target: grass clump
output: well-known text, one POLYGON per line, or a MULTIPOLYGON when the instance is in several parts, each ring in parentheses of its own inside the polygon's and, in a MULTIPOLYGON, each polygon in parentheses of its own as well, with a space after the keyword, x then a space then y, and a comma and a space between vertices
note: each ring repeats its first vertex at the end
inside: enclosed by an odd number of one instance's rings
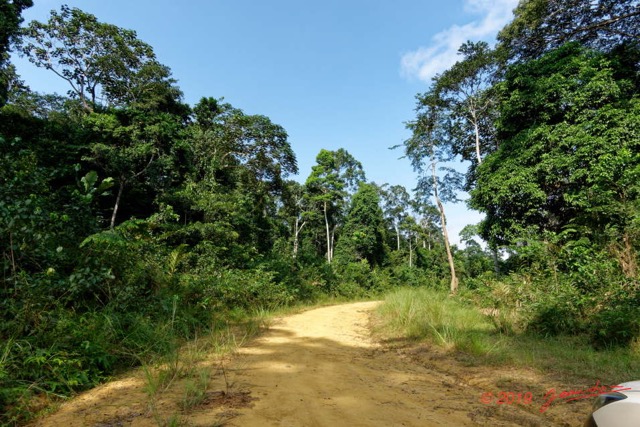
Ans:
POLYGON ((493 345, 485 340, 486 335, 495 331, 494 325, 474 307, 463 303, 445 293, 427 288, 414 288, 410 289, 401 289, 388 294, 379 310, 391 330, 413 340, 428 340, 447 349, 453 349, 468 352, 474 354, 485 354, 491 350, 493 345))
POLYGON ((594 348, 588 333, 573 335, 541 335, 530 328, 522 329, 510 326, 506 328, 494 319, 500 314, 490 310, 485 314, 467 299, 429 288, 403 288, 388 294, 378 310, 384 332, 393 334, 397 338, 415 341, 426 341, 447 351, 463 353, 471 357, 474 363, 495 366, 510 366, 531 368, 543 373, 553 373, 554 377, 577 380, 598 381, 612 384, 640 378, 640 341, 636 340, 628 347, 610 347, 603 349, 594 348))

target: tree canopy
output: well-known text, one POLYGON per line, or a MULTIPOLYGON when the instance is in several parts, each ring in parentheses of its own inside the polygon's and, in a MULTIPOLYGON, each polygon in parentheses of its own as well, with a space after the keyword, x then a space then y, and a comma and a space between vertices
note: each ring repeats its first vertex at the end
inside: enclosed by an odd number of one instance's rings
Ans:
POLYGON ((2 0, 0 3, 0 108, 6 103, 8 94, 8 87, 13 77, 13 73, 9 63, 9 52, 12 44, 18 37, 21 24, 23 20, 21 15, 23 10, 32 6, 33 0, 2 0))
POLYGON ((577 42, 584 46, 601 50, 608 50, 622 43, 638 43, 640 39, 640 5, 637 0, 526 0, 520 2, 514 12, 514 19, 500 31, 498 38, 501 48, 507 57, 524 61, 537 58, 547 51, 555 49, 569 42, 577 42))
POLYGON ((569 44, 538 59, 510 69, 499 89, 504 95, 497 127, 501 143, 500 149, 478 169, 478 186, 472 193, 472 206, 487 212, 482 231, 484 236, 502 244, 512 242, 533 226, 536 233, 560 232, 570 227, 578 227, 593 238, 604 233, 605 229, 613 227, 621 231, 633 222, 633 215, 626 206, 637 194, 638 148, 635 136, 639 133, 637 87, 633 77, 636 72, 628 63, 629 50, 624 51, 625 58, 620 58, 621 50, 606 54, 591 51, 577 44, 569 44))
POLYGON ((34 21, 29 24, 22 37, 21 50, 35 66, 50 70, 69 84, 71 94, 79 99, 83 107, 92 112, 98 104, 113 106, 135 105, 144 106, 157 106, 180 96, 179 91, 173 85, 169 68, 158 62, 151 46, 139 40, 134 30, 126 30, 113 25, 99 22, 97 18, 76 8, 62 7, 60 12, 53 11, 47 23, 34 21))

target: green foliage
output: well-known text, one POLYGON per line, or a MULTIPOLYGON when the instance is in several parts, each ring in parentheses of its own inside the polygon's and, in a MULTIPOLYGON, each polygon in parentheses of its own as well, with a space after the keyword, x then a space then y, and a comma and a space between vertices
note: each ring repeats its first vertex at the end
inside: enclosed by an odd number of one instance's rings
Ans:
MULTIPOLYGON (((515 351, 531 365, 545 364, 536 352, 539 346, 544 359, 551 353, 568 366, 576 356, 600 375, 602 365, 626 364, 622 372, 633 372, 640 332, 638 291, 640 220, 640 148, 638 144, 640 133, 638 23, 640 15, 635 1, 573 1, 523 0, 515 10, 515 19, 501 31, 497 48, 492 52, 484 42, 465 42, 460 49, 462 59, 434 79, 428 91, 417 96, 416 118, 407 125, 413 134, 404 144, 405 153, 420 176, 417 190, 421 201, 433 194, 439 211, 454 289, 457 270, 463 282, 462 298, 480 305, 486 318, 468 324, 492 324, 472 337, 470 327, 455 322, 468 314, 460 311, 460 302, 441 301, 438 295, 421 296, 421 291, 394 294, 383 308, 388 322, 408 337, 424 338, 448 347, 478 349, 483 356, 496 347, 506 354, 526 341, 526 351, 515 351), (455 174, 438 173, 437 163, 457 157, 471 161, 466 177, 466 187, 472 195, 468 205, 486 214, 477 230, 467 229, 461 236, 466 249, 449 251, 442 200, 454 199, 463 181, 455 174), (608 353, 598 353, 588 346, 600 349, 619 347, 611 364, 608 353), (486 251, 472 238, 479 233, 490 247, 486 251), (571 342, 571 354, 559 348, 571 342)), ((393 278, 409 284, 425 282, 436 288, 442 287, 444 253, 437 239, 424 237, 438 234, 438 219, 429 221, 431 226, 409 216, 404 219, 408 232, 409 266, 401 265, 399 221, 391 222, 396 234, 396 252, 389 256, 393 278)))
POLYGON ((527 233, 560 232, 570 226, 585 235, 603 234, 606 227, 615 227, 621 237, 635 216, 629 205, 636 198, 638 177, 636 135, 639 129, 637 100, 632 94, 634 84, 616 69, 618 59, 571 44, 545 55, 541 59, 511 68, 500 88, 505 98, 500 107, 501 113, 497 128, 501 142, 500 149, 486 159, 477 171, 478 181, 476 189, 472 192, 471 205, 485 212, 488 216, 481 226, 483 236, 498 244, 508 243, 527 233))
POLYGON ((375 285, 374 278, 371 271, 371 265, 364 259, 358 262, 349 262, 336 267, 340 279, 338 286, 332 289, 336 296, 343 296, 349 298, 355 298, 363 295, 375 285))
POLYGON ((101 99, 113 105, 131 105, 135 104, 146 107, 156 107, 166 102, 165 94, 170 93, 169 98, 176 99, 179 92, 173 87, 169 69, 158 63, 151 46, 137 39, 135 31, 122 29, 112 25, 99 22, 96 17, 79 9, 62 6, 60 12, 52 11, 47 23, 32 21, 24 32, 21 50, 36 66, 48 69, 69 83, 73 95, 78 97, 86 111, 93 111, 101 99))
POLYGON ((535 307, 534 317, 528 322, 529 330, 540 334, 544 336, 573 335, 577 334, 583 331, 581 315, 579 308, 575 306, 575 297, 573 298, 569 295, 561 295, 560 297, 550 298, 544 301, 535 307))
POLYGON ((408 210, 410 203, 410 195, 404 187, 397 185, 389 186, 385 183, 380 190, 380 195, 383 201, 385 218, 391 225, 395 232, 396 236, 396 250, 401 250, 401 226, 406 225, 409 217, 408 210))
POLYGON ((575 43, 545 53, 537 59, 510 67, 498 89, 503 92, 497 129, 501 145, 477 170, 477 187, 472 192, 471 204, 487 213, 480 232, 494 245, 511 244, 509 258, 504 264, 507 271, 528 275, 527 286, 518 290, 529 305, 518 309, 512 301, 506 304, 510 313, 517 313, 515 323, 528 330, 546 336, 588 334, 592 344, 599 348, 617 345, 628 346, 639 335, 635 320, 637 304, 607 295, 618 295, 625 282, 637 279, 636 227, 638 188, 637 134, 639 130, 637 93, 637 64, 631 64, 619 55, 623 50, 633 57, 628 47, 606 53, 590 50, 575 43))
POLYGON ((336 239, 336 229, 343 223, 348 205, 350 193, 357 188, 359 184, 365 180, 365 175, 361 164, 350 154, 345 150, 330 151, 322 149, 316 159, 317 164, 312 167, 312 171, 305 184, 307 201, 309 208, 309 219, 318 224, 324 224, 324 250, 328 264, 333 260, 336 239))
POLYGON ((595 315, 589 321, 589 327, 591 342, 596 348, 627 347, 640 338, 640 288, 637 282, 623 284, 604 294, 602 299, 597 302, 595 315))
POLYGON ((597 348, 610 348, 616 346, 627 347, 636 339, 640 336, 640 325, 638 321, 638 316, 639 312, 637 304, 632 305, 622 305, 604 309, 595 315, 590 323, 591 335, 591 342, 597 348))
MULTIPOLYGON (((571 45, 552 51, 532 62, 498 70, 495 54, 482 43, 466 43, 461 49, 464 59, 439 78, 419 100, 417 120, 408 126, 414 133, 404 146, 417 171, 424 172, 414 201, 403 188, 366 185, 362 165, 345 150, 321 150, 304 185, 285 180, 299 170, 285 130, 265 116, 247 113, 219 99, 205 97, 192 109, 184 104, 169 69, 158 62, 152 48, 130 31, 100 22, 92 15, 65 6, 45 23, 33 22, 25 31, 21 49, 31 61, 58 74, 71 85, 70 97, 35 94, 18 84, 0 114, 0 423, 22 423, 32 415, 27 402, 32 393, 67 395, 94 385, 118 370, 174 353, 183 340, 246 318, 248 313, 331 296, 341 298, 375 297, 400 285, 445 289, 456 268, 467 289, 464 298, 449 298, 433 290, 394 293, 396 307, 389 312, 413 338, 427 336, 446 347, 482 354, 490 352, 499 334, 565 335, 585 332, 595 346, 629 345, 638 337, 637 294, 629 290, 637 277, 636 240, 640 236, 638 147, 639 121, 637 50, 629 45, 603 53, 571 45), (466 184, 474 189, 472 202, 488 214, 480 231, 498 252, 498 244, 509 244, 507 260, 496 259, 473 240, 474 230, 466 230, 464 251, 448 247, 443 201, 454 200, 463 183, 462 174, 436 165, 457 155, 475 160, 466 184), (486 319, 464 299, 476 300, 499 314, 486 319), (496 276, 496 265, 509 276, 496 276)), ((26 1, 15 2, 7 33, 11 37, 26 1)), ((203 382, 185 399, 186 406, 202 398, 203 382)), ((155 385, 171 380, 174 370, 155 385)))
MULTIPOLYGON (((444 292, 422 289, 403 289, 390 295, 379 309, 384 335, 396 340, 409 339, 424 340, 445 349, 462 351, 465 363, 485 365, 489 369, 494 366, 517 366, 556 378, 575 378, 577 382, 594 382, 602 378, 610 378, 611 383, 621 382, 636 375, 640 356, 636 348, 610 348, 606 351, 596 351, 589 343, 589 335, 546 337, 521 331, 512 331, 507 335, 497 327, 491 314, 482 315, 464 299, 476 293, 451 297, 444 292)), ((521 292, 515 281, 508 284, 514 291, 510 298, 517 298, 521 292)))
MULTIPOLYGON (((282 210, 287 199, 285 178, 298 168, 285 130, 265 116, 248 114, 212 98, 204 98, 193 110, 182 104, 168 68, 158 63, 151 47, 137 39, 136 33, 103 23, 90 14, 64 6, 45 23, 34 22, 24 31, 21 48, 31 61, 60 75, 71 87, 70 97, 33 94, 25 85, 11 92, 10 103, 0 108, 0 334, 0 424, 23 423, 35 414, 28 401, 36 393, 63 396, 91 387, 118 371, 170 353, 184 340, 234 321, 246 321, 247 313, 315 299, 339 286, 337 273, 319 262, 311 237, 301 241, 300 256, 294 259, 285 247, 290 236, 283 218, 292 218, 282 210)), ((11 38, 27 0, 0 5, 3 14, 0 44, 11 38)), ((353 160, 341 177, 350 186, 363 172, 353 160)), ((344 150, 339 150, 340 169, 352 160, 344 150)), ((346 192, 333 200, 336 205, 347 206, 346 192)), ((4 74, 6 45, 2 45, 0 67, 4 74)))
MULTIPOLYGON (((439 135, 442 140, 437 144, 449 146, 452 153, 473 164, 472 168, 481 163, 486 154, 495 151, 496 145, 494 138, 494 123, 496 116, 496 104, 492 86, 497 70, 497 58, 486 42, 475 43, 468 41, 459 48, 458 53, 463 58, 450 68, 434 78, 432 89, 442 112, 439 120, 443 131, 439 135)), ((430 96, 425 96, 418 107, 423 109, 430 101, 430 96)), ((468 181, 468 189, 474 185, 468 181)))
MULTIPOLYGON (((464 294, 485 308, 498 329, 511 334, 526 332, 545 337, 564 336, 579 336, 599 350, 616 346, 630 347, 640 335, 638 324, 638 293, 636 281, 624 279, 619 269, 609 268, 596 273, 596 269, 601 268, 599 259, 605 256, 601 254, 595 261, 587 257, 580 262, 573 258, 574 265, 589 272, 593 283, 572 271, 559 271, 557 261, 554 268, 551 264, 523 268, 519 267, 520 273, 512 273, 508 276, 497 278, 488 275, 482 276, 473 282, 473 291, 464 294)), ((547 262, 554 262, 552 255, 547 253, 547 262)))
POLYGON ((484 275, 485 273, 495 271, 496 263, 494 255, 487 250, 483 250, 480 244, 476 240, 478 232, 478 225, 468 225, 459 233, 461 242, 465 244, 465 249, 456 253, 457 262, 460 267, 458 269, 464 281, 484 275))
POLYGON ((210 277, 202 290, 203 294, 202 304, 216 312, 237 308, 248 310, 259 307, 274 309, 288 304, 294 300, 294 294, 282 284, 274 282, 275 273, 258 269, 252 270, 226 270, 217 275, 210 277))
POLYGON ((4 106, 8 97, 8 87, 9 83, 12 79, 12 70, 8 60, 9 56, 10 44, 18 37, 20 24, 23 20, 21 14, 23 10, 33 5, 33 0, 2 0, 0 3, 0 107, 4 106))
POLYGON ((238 166, 243 165, 251 184, 257 187, 253 191, 263 190, 257 184, 264 183, 270 191, 283 189, 283 181, 289 174, 298 172, 296 158, 288 141, 288 136, 284 128, 274 123, 267 117, 260 115, 249 115, 227 103, 211 98, 202 98, 194 108, 197 123, 191 129, 193 136, 189 143, 196 169, 194 173, 221 181, 225 178, 223 174, 238 166))
POLYGON ((632 0, 601 1, 596 4, 579 0, 571 0, 562 2, 546 0, 526 0, 519 2, 514 11, 515 18, 499 32, 498 38, 501 54, 513 60, 525 61, 537 58, 548 51, 559 47, 568 42, 577 41, 589 46, 604 50, 608 50, 621 43, 636 43, 640 37, 638 22, 640 18, 636 3, 632 0))
POLYGON ((385 257, 385 230, 383 226, 384 220, 377 188, 370 184, 361 183, 357 191, 352 198, 350 207, 344 223, 344 230, 336 247, 336 255, 338 262, 360 261, 364 260, 372 267, 381 265, 385 257))

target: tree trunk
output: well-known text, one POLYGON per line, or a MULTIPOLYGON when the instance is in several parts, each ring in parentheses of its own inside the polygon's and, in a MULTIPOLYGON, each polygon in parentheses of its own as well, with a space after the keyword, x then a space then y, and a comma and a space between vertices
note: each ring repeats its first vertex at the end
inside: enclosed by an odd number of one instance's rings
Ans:
POLYGON ((471 112, 473 118, 473 122, 475 135, 475 148, 478 164, 479 166, 482 162, 480 147, 480 136, 479 127, 477 119, 475 110, 473 108, 471 112))
POLYGON ((447 254, 448 263, 450 268, 451 280, 450 288, 451 294, 456 294, 458 287, 458 280, 456 274, 454 262, 450 246, 448 233, 446 225, 446 222, 443 205, 438 199, 437 203, 440 210, 441 218, 443 226, 443 233, 445 246, 447 254))
MULTIPOLYGON (((14 247, 13 240, 13 233, 9 230, 9 249, 10 253, 9 255, 11 266, 11 273, 13 282, 14 290, 14 295, 17 296, 17 265, 15 257, 14 247)), ((5 285, 9 282, 6 280, 5 285)))
POLYGON ((500 272, 499 257, 498 250, 497 246, 491 248, 492 255, 494 266, 494 271, 497 276, 500 272))
POLYGON ((327 263, 331 263, 332 256, 331 245, 331 236, 327 212, 327 202, 324 202, 324 214, 326 231, 327 245, 327 263))
POLYGON ((293 256, 294 260, 297 256, 298 250, 298 235, 296 231, 294 238, 293 247, 293 256))
POLYGON ((397 224, 394 225, 395 229, 397 238, 397 249, 399 252, 400 248, 400 239, 399 228, 397 224))
POLYGON ((412 262, 413 252, 412 250, 413 248, 411 236, 409 236, 409 267, 412 268, 412 262))
POLYGON ((614 247, 614 251, 625 277, 630 278, 637 277, 638 266, 637 265, 637 257, 635 249, 633 248, 629 234, 625 232, 622 238, 622 244, 616 244, 614 247))
POLYGON ((330 257, 332 261, 334 257, 335 241, 335 232, 337 228, 337 225, 334 225, 333 229, 331 231, 331 238, 330 240, 331 242, 330 257))
POLYGON ((435 171, 435 163, 432 163, 433 183, 435 200, 440 213, 442 229, 447 257, 450 269, 451 278, 450 289, 451 294, 456 294, 458 287, 458 280, 456 275, 454 262, 450 246, 448 233, 446 223, 446 219, 444 207, 438 195, 438 189, 435 171))
POLYGON ((294 228, 295 226, 294 232, 293 253, 293 258, 296 258, 297 256, 299 245, 299 235, 306 223, 306 221, 299 225, 300 219, 296 217, 294 228))
POLYGON ((125 180, 121 177, 120 182, 119 189, 117 195, 115 204, 113 210, 110 223, 110 229, 112 230, 114 229, 117 213, 119 206, 121 198, 125 184, 125 180))

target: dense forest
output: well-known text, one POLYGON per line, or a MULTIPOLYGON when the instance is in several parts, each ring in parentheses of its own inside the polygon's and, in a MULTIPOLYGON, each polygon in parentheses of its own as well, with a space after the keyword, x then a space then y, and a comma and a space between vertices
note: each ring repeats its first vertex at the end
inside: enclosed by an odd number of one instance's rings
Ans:
MULTIPOLYGON (((640 292, 638 276, 640 145, 640 122, 638 98, 640 70, 640 6, 637 1, 525 0, 514 10, 514 20, 500 31, 495 49, 486 43, 469 41, 459 48, 460 61, 434 78, 427 92, 417 95, 416 117, 408 124, 413 136, 402 146, 420 175, 418 190, 432 194, 441 213, 446 245, 446 226, 442 200, 456 197, 455 189, 463 188, 470 193, 469 206, 486 214, 477 229, 494 256, 496 272, 466 279, 466 287, 474 299, 497 310, 494 322, 506 333, 522 330, 547 336, 587 334, 596 349, 631 345, 640 333, 640 292), (456 158, 467 160, 469 167, 463 180, 456 171, 438 165, 456 158)), ((451 292, 457 289, 456 276, 451 275, 451 292)))
POLYGON ((250 114, 206 93, 196 105, 186 105, 169 68, 157 60, 152 47, 137 38, 135 31, 118 28, 74 7, 52 12, 47 22, 22 23, 21 14, 32 0, 0 0, 0 268, 0 423, 20 423, 30 418, 29 401, 36 393, 63 396, 96 385, 115 372, 139 364, 147 356, 165 351, 171 339, 184 340, 259 308, 272 308, 331 297, 352 298, 379 295, 398 286, 423 286, 445 289, 500 312, 494 319, 504 333, 587 334, 595 348, 631 345, 640 334, 640 291, 637 250, 640 227, 640 8, 635 0, 522 0, 493 48, 481 41, 461 45, 459 62, 435 78, 426 92, 417 95, 416 115, 407 125, 413 136, 398 146, 411 161, 419 177, 417 189, 367 181, 362 165, 345 149, 321 151, 303 183, 291 178, 300 172, 285 129, 264 115, 250 114), (12 50, 69 83, 65 96, 32 92, 9 61, 12 50), (471 194, 469 205, 485 214, 485 220, 462 231, 463 249, 450 245, 444 202, 456 200, 463 189, 471 194), (460 158, 469 165, 466 175, 443 165, 460 158))

